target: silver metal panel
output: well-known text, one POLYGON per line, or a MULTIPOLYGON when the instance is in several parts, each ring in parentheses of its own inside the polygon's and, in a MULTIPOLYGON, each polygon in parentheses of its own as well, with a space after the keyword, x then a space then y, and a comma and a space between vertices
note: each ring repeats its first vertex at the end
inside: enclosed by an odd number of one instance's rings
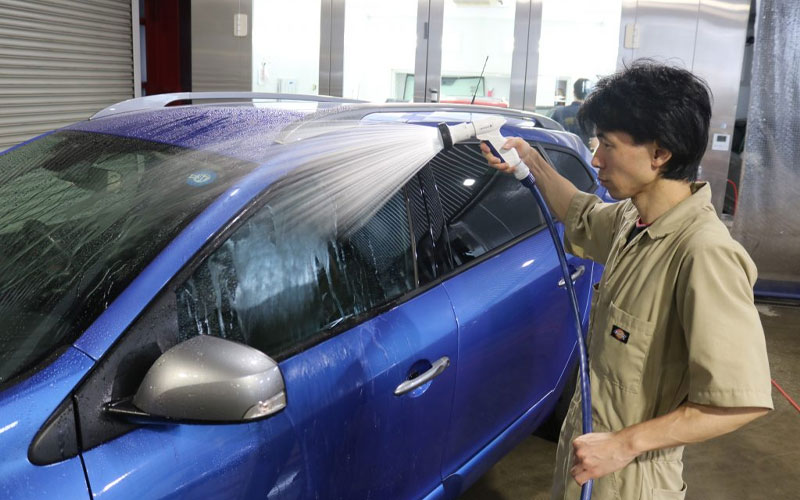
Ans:
POLYGON ((331 0, 331 26, 330 49, 330 92, 328 95, 341 97, 343 93, 344 42, 345 16, 345 0, 331 0))
POLYGON ((138 8, 130 2, 115 0, 94 0, 90 2, 32 2, 20 0, 0 0, 0 126, 0 150, 39 134, 89 117, 98 110, 134 95, 134 66, 133 27, 138 28, 138 8))
POLYGON ((707 81, 714 97, 708 150, 702 161, 701 179, 709 181, 712 187, 712 200, 717 210, 721 211, 727 179, 730 151, 711 151, 710 143, 714 133, 732 134, 736 112, 749 9, 749 0, 623 0, 620 34, 620 55, 618 61, 619 69, 636 59, 645 57, 689 69, 707 81), (624 48, 626 26, 636 24, 639 32, 639 45, 633 48, 624 48))
POLYGON ((131 28, 132 40, 133 62, 134 92, 134 97, 140 97, 142 84, 141 59, 140 21, 140 7, 139 0, 131 0, 131 28))
POLYGON ((625 34, 626 26, 633 25, 637 22, 637 6, 638 0, 622 0, 621 5, 620 31, 618 57, 616 66, 618 71, 624 68, 625 64, 633 60, 634 56, 634 48, 625 48, 625 34))
POLYGON ((36 37, 47 40, 56 40, 75 43, 85 41, 89 45, 112 45, 124 47, 130 43, 130 33, 121 33, 101 27, 97 29, 90 28, 84 25, 71 25, 67 23, 62 24, 56 19, 45 21, 22 19, 4 15, 0 20, 0 29, 3 33, 12 36, 24 34, 30 36, 31 32, 38 30, 47 25, 48 29, 37 34, 36 37))
POLYGON ((531 0, 517 0, 516 4, 514 38, 514 47, 512 55, 512 64, 510 78, 510 83, 509 106, 512 108, 523 109, 525 98, 525 78, 526 74, 529 31, 531 6, 531 0))
POLYGON ((442 47, 444 4, 444 0, 421 0, 418 9, 418 19, 423 19, 422 36, 427 38, 426 48, 425 69, 423 74, 415 73, 414 98, 415 102, 438 102, 441 80, 442 47))
POLYGON ((523 109, 535 112, 538 76, 539 58, 539 46, 541 35, 543 0, 531 0, 529 20, 529 30, 527 48, 527 64, 525 76, 525 91, 523 109))
MULTIPOLYGON (((633 58, 649 57, 691 70, 693 62, 700 0, 639 0, 636 12, 636 24, 639 30, 640 46, 633 50, 633 58)), ((727 0, 717 0, 723 2, 727 0)))
POLYGON ((711 149, 711 139, 715 133, 732 135, 736 116, 750 5, 749 0, 701 0, 700 11, 697 26, 696 44, 692 71, 706 80, 711 88, 714 96, 708 149, 702 161, 702 179, 710 182, 712 189, 712 201, 717 211, 721 213, 727 182, 730 159, 730 150, 716 151, 711 149))
POLYGON ((430 0, 418 0, 417 17, 417 41, 415 59, 414 98, 414 102, 425 102, 426 94, 425 90, 426 86, 429 42, 428 31, 430 15, 430 0))
POLYGON ((426 82, 426 102, 438 102, 440 98, 441 86, 442 48, 444 16, 444 0, 430 0, 429 34, 428 58, 426 82))
POLYGON ((331 49, 331 0, 321 0, 320 31, 320 52, 319 75, 319 93, 322 95, 330 95, 331 49))
POLYGON ((91 3, 85 1, 80 3, 80 9, 76 9, 73 2, 61 2, 57 4, 53 2, 34 2, 27 0, 4 0, 0 3, 4 17, 17 17, 27 19, 36 19, 47 22, 56 19, 63 25, 84 25, 93 29, 104 29, 114 25, 119 28, 126 28, 130 23, 130 15, 125 2, 116 2, 112 0, 101 0, 91 3))
POLYGON ((191 11, 191 26, 192 90, 197 91, 212 91, 231 90, 246 91, 252 89, 252 0, 192 0, 191 11), (247 36, 241 37, 234 36, 234 16, 238 13, 246 14, 248 18, 247 36))
POLYGON ((275 93, 241 92, 179 92, 153 95, 131 99, 110 106, 96 113, 90 119, 95 119, 125 113, 163 108, 174 102, 190 100, 195 104, 201 104, 205 100, 207 105, 212 102, 229 102, 253 100, 300 101, 314 102, 353 103, 364 103, 365 101, 318 95, 287 94, 275 93))

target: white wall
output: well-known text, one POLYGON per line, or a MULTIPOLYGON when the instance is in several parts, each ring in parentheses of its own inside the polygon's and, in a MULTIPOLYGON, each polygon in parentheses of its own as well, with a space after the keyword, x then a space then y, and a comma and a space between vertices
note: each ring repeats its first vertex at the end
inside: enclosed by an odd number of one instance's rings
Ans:
POLYGON ((253 91, 311 94, 317 94, 319 83, 320 38, 320 22, 321 0, 294 0, 290 1, 268 0, 253 0, 252 43, 252 87, 253 91))
POLYGON ((537 106, 553 106, 557 80, 568 80, 566 104, 572 102, 572 84, 579 78, 587 78, 595 82, 599 77, 615 72, 618 52, 621 0, 545 0, 543 5, 536 101, 537 106))

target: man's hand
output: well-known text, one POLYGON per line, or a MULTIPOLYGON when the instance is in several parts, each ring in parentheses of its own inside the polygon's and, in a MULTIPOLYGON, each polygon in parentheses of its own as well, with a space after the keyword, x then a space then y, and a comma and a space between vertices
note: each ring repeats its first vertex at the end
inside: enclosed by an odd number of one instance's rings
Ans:
MULTIPOLYGON (((523 162, 530 167, 533 166, 538 166, 545 162, 536 150, 526 141, 517 137, 512 137, 507 140, 503 147, 505 149, 515 148, 517 152, 523 162)), ((493 155, 489 147, 484 142, 480 142, 480 147, 482 154, 486 158, 489 165, 499 170, 509 174, 513 173, 513 168, 506 163, 501 159, 493 155)), ((530 169, 534 172, 534 169, 530 169)))
MULTIPOLYGON (((516 149, 522 161, 526 164, 536 180, 537 184, 551 211, 559 221, 564 221, 571 199, 578 190, 571 182, 562 176, 542 158, 538 151, 522 138, 512 137, 507 140, 503 147, 516 149)), ((489 148, 484 143, 480 144, 481 151, 490 166, 506 173, 513 173, 513 168, 492 154, 489 148)))
POLYGON ((635 454, 617 433, 589 433, 578 437, 572 442, 573 448, 574 462, 570 472, 575 481, 581 486, 589 480, 598 478, 622 469, 636 458, 635 454))

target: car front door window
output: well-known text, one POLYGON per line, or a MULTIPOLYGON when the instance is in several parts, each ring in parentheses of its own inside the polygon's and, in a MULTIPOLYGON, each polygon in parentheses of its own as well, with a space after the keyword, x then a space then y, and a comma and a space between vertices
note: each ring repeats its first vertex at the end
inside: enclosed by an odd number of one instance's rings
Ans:
POLYGON ((373 309, 411 290, 414 286, 414 271, 404 192, 398 192, 366 223, 346 234, 326 235, 312 225, 296 221, 289 225, 269 202, 234 232, 176 291, 181 340, 200 334, 214 335, 248 344, 274 357, 280 357, 343 323, 366 314, 373 309))

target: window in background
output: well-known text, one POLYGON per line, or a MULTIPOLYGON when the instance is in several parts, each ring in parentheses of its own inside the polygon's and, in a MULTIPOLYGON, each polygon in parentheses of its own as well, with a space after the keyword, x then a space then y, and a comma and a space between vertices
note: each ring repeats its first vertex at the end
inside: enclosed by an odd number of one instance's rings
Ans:
POLYGON ((440 102, 469 103, 475 93, 475 103, 504 107, 508 106, 510 90, 510 78, 514 45, 514 29, 516 2, 492 0, 476 5, 460 0, 445 0, 442 49, 442 78, 439 95, 440 102), (486 70, 481 78, 481 72, 486 61, 486 70))
POLYGON ((588 78, 592 85, 599 77, 615 72, 618 53, 621 12, 621 0, 608 0, 601 2, 594 0, 543 0, 536 102, 536 110, 551 115, 557 106, 569 105, 573 100, 573 85, 579 78, 588 78))
POLYGON ((416 42, 417 0, 348 0, 345 4, 345 18, 343 92, 344 97, 380 102, 413 101, 413 82, 416 42))
POLYGON ((291 2, 272 0, 253 0, 252 41, 253 91, 308 94, 318 94, 320 50, 320 22, 321 0, 295 0, 291 2))

